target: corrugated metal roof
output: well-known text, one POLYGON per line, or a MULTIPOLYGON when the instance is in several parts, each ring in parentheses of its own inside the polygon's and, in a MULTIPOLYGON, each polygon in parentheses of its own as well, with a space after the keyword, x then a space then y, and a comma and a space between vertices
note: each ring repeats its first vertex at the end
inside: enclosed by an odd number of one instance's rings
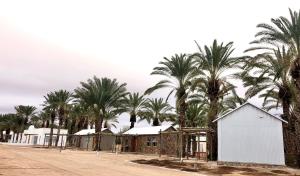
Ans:
MULTIPOLYGON (((82 135, 95 134, 95 129, 84 129, 80 131, 76 133, 74 134, 76 135, 82 135)), ((102 128, 101 130, 102 132, 108 129, 106 128, 102 128)))
POLYGON ((131 135, 146 135, 159 134, 160 130, 163 132, 172 127, 171 125, 166 125, 162 126, 158 126, 144 127, 135 127, 129 130, 122 134, 131 135))
POLYGON ((250 106, 254 107, 259 110, 267 114, 268 114, 276 119, 277 119, 283 122, 288 123, 288 122, 282 119, 281 118, 274 115, 264 110, 249 102, 247 102, 243 104, 235 109, 234 109, 231 111, 219 117, 212 122, 215 122, 223 118, 237 110, 245 106, 246 105, 252 105, 250 106))

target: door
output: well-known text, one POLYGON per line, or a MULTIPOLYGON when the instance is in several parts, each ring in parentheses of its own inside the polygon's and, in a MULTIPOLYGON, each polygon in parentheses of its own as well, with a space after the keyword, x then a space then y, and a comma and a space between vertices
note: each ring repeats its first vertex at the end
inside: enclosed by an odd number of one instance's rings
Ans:
POLYGON ((134 136, 131 141, 131 152, 136 152, 137 138, 134 136))
POLYGON ((35 145, 37 145, 38 137, 39 136, 34 136, 33 143, 35 145))

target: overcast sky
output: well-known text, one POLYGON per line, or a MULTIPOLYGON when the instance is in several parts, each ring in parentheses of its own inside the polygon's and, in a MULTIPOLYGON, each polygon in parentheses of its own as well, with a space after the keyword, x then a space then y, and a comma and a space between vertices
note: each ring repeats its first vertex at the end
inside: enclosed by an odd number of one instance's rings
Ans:
MULTIPOLYGON (((17 1, 0 1, 0 113, 14 112, 14 106, 18 104, 39 106, 43 101, 43 97, 47 92, 59 89, 66 89, 71 91, 78 86, 80 81, 84 81, 93 76, 117 78, 119 82, 127 82, 129 91, 138 91, 142 92, 156 82, 159 78, 148 75, 163 57, 169 57, 177 53, 192 53, 198 51, 193 40, 197 40, 200 45, 206 44, 210 45, 215 38, 220 41, 227 42, 233 41, 236 49, 234 55, 242 55, 244 50, 250 47, 248 43, 254 39, 254 35, 257 31, 256 24, 263 22, 270 22, 270 17, 289 16, 288 7, 299 11, 300 1, 296 0, 251 0, 246 1, 220 0, 199 1, 185 0, 180 1, 172 0, 155 0, 143 1, 139 0, 79 1, 72 0, 68 1, 59 0, 44 1, 40 0, 34 1, 17 1)), ((166 91, 161 91, 155 95, 166 97, 166 91)), ((120 120, 122 124, 130 120, 125 116, 120 120)))

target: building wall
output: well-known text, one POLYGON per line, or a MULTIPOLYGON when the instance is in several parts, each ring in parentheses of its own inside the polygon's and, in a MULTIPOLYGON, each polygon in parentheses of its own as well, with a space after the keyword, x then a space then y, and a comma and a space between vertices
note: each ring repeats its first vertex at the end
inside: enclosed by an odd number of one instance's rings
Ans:
MULTIPOLYGON (((15 133, 15 137, 11 139, 10 143, 18 143, 30 145, 48 145, 49 136, 45 138, 45 134, 49 135, 50 131, 50 128, 29 128, 29 129, 24 131, 24 133, 20 134, 19 135, 18 141, 16 141, 17 136, 15 133), (36 144, 34 143, 35 137, 35 135, 37 139, 36 144), (21 141, 21 137, 22 135, 22 139, 21 141)), ((62 141, 62 146, 65 146, 66 140, 66 136, 60 136, 58 143, 59 147, 61 144, 62 141)), ((69 131, 65 129, 61 129, 60 132, 60 134, 67 134, 68 132, 69 131)), ((57 129, 53 129, 53 139, 56 139, 57 129)), ((55 144, 55 140, 52 141, 53 147, 55 144)), ((12 135, 13 137, 13 134, 12 135)))
MULTIPOLYGON (((115 136, 113 135, 108 135, 102 134, 101 137, 101 142, 100 146, 101 150, 106 151, 111 151, 113 149, 115 141, 115 136)), ((87 145, 88 146, 88 150, 93 150, 95 143, 95 135, 89 135, 91 136, 86 135, 84 136, 80 136, 80 148, 83 149, 87 149, 87 145)))
POLYGON ((250 105, 246 105, 235 111, 223 118, 218 121, 218 160, 226 162, 235 162, 256 163, 261 164, 284 165, 284 151, 283 146, 282 123, 281 121, 264 112, 261 111, 250 105))

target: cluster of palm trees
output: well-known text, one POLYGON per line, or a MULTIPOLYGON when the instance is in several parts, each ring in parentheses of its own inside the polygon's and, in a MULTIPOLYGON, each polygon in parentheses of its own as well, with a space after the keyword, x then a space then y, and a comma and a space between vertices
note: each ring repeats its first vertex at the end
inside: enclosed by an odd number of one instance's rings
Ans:
MULTIPOLYGON (((35 107, 25 106, 16 107, 17 114, 8 114, 0 116, 0 132, 5 130, 7 135, 10 130, 21 133, 28 124, 30 118, 33 125, 41 127, 51 127, 51 133, 49 143, 51 147, 54 126, 58 128, 58 135, 61 128, 67 128, 71 134, 90 126, 95 127, 96 133, 100 133, 103 126, 107 128, 116 124, 118 115, 127 112, 130 116, 130 128, 133 128, 137 120, 146 120, 153 125, 159 125, 164 121, 169 121, 179 125, 179 128, 187 127, 207 127, 217 132, 217 124, 213 122, 218 116, 244 103, 250 98, 256 96, 263 98, 263 107, 268 110, 275 108, 282 108, 282 118, 288 122, 284 127, 284 133, 285 153, 295 157, 294 163, 300 155, 300 21, 299 12, 290 10, 290 18, 280 17, 271 20, 272 24, 261 24, 257 26, 260 30, 256 35, 256 40, 250 43, 252 47, 245 53, 256 52, 253 56, 233 57, 233 42, 221 43, 216 40, 210 45, 201 46, 195 41, 198 51, 190 54, 176 54, 169 58, 165 57, 153 71, 150 75, 159 75, 165 78, 142 93, 128 93, 125 82, 121 84, 115 79, 93 77, 85 82, 81 82, 79 87, 72 93, 65 90, 60 90, 48 93, 44 98, 43 111, 35 113, 35 107), (170 91, 165 100, 161 98, 151 99, 145 97, 158 89, 169 88, 170 91), (241 80, 247 89, 244 97, 240 97, 236 92, 236 87, 233 83, 234 78, 241 80), (173 94, 176 98, 175 108, 169 105, 168 99, 173 94)), ((208 133, 208 148, 213 149, 209 153, 213 159, 217 159, 217 133, 208 133)), ((97 138, 98 144, 102 138, 97 138)))
MULTIPOLYGON (((210 128, 217 132, 217 124, 212 122, 219 115, 243 103, 248 99, 257 95, 263 99, 263 107, 268 110, 275 108, 282 108, 282 118, 288 122, 283 129, 286 157, 288 161, 287 164, 300 165, 300 56, 300 12, 290 10, 290 19, 281 16, 277 18, 271 19, 272 24, 268 24, 264 23, 257 26, 260 30, 256 35, 256 39, 251 43, 252 47, 244 52, 256 51, 254 56, 233 57, 233 43, 219 43, 215 39, 210 47, 206 45, 202 47, 196 42, 199 51, 193 54, 177 54, 170 58, 164 58, 159 67, 154 68, 152 75, 161 75, 167 78, 160 81, 155 85, 147 90, 146 95, 158 89, 167 88, 171 89, 169 96, 174 93, 176 97, 176 111, 178 115, 178 122, 181 127, 192 124, 186 122, 187 118, 191 118, 189 114, 193 107, 195 113, 205 117, 205 124, 210 128), (243 98, 239 97, 235 91, 235 87, 229 80, 231 79, 240 79, 247 90, 243 98), (197 111, 197 107, 201 107, 197 111)), ((208 134, 208 148, 211 148, 210 154, 213 159, 217 159, 217 136, 215 132, 208 134)))

